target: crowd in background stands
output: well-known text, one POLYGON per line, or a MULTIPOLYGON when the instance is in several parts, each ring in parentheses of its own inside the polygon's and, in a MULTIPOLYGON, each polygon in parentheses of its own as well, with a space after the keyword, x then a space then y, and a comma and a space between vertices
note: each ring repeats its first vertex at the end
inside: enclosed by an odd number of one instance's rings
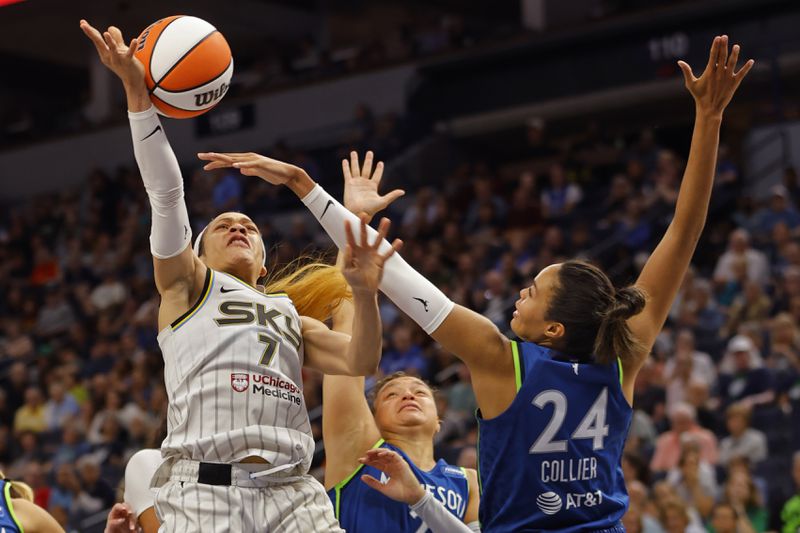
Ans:
MULTIPOLYGON (((624 523, 631 532, 748 531, 800 527, 800 256, 800 186, 791 168, 760 204, 742 192, 738 167, 724 149, 719 162, 709 223, 666 326, 637 382, 634 419, 622 466, 632 501, 624 523)), ((165 431, 166 398, 161 357, 156 341, 157 297, 148 242, 150 212, 140 178, 132 168, 93 173, 80 188, 5 207, 0 216, 0 464, 7 476, 24 480, 34 488, 36 500, 68 528, 79 528, 81 520, 112 506, 127 458, 141 448, 158 447, 165 431)), ((616 145, 614 157, 601 168, 573 153, 550 149, 540 133, 529 132, 530 155, 549 161, 501 180, 493 164, 465 159, 448 175, 429 179, 431 186, 411 192, 388 212, 405 244, 404 257, 456 301, 481 312, 506 332, 517 293, 544 266, 569 257, 591 257, 603 265, 619 283, 630 282, 667 225, 677 197, 684 156, 663 148, 648 131, 616 145)), ((433 382, 443 426, 436 438, 436 455, 463 466, 476 467, 475 403, 468 371, 387 302, 381 304, 386 339, 381 372, 404 370, 433 382)), ((313 244, 327 249, 331 243, 300 209, 277 226, 275 215, 300 206, 286 191, 225 171, 207 173, 194 162, 185 171, 188 204, 196 232, 216 213, 240 208, 259 224, 274 258, 286 262, 313 244)), ((343 149, 326 160, 279 145, 270 154, 305 167, 314 176, 333 184, 343 149)), ((321 403, 321 375, 305 371, 305 399, 311 412, 321 403)), ((318 454, 314 474, 324 469, 324 456, 318 454)), ((320 420, 314 419, 315 436, 320 439, 320 420)), ((387 141, 384 157, 397 148, 387 141)), ((367 136, 348 146, 370 143, 367 136)))

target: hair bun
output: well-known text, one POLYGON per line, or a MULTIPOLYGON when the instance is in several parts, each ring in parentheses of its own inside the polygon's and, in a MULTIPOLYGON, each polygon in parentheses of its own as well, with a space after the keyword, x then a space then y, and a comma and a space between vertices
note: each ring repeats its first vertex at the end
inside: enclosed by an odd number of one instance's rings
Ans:
POLYGON ((633 286, 629 286, 616 291, 613 303, 607 314, 608 319, 613 320, 625 320, 640 313, 644 308, 646 301, 644 293, 639 289, 633 286))

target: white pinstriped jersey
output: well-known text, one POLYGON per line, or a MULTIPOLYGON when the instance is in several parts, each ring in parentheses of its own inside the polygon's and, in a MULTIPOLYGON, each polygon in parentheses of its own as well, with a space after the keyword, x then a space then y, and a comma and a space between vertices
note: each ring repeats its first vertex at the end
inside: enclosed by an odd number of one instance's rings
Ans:
POLYGON ((303 347, 300 318, 291 300, 284 294, 265 295, 242 281, 228 274, 209 269, 200 300, 185 314, 159 333, 158 339, 165 361, 165 381, 169 399, 167 436, 162 445, 162 456, 209 462, 233 463, 250 456, 261 456, 272 465, 297 464, 302 473, 307 472, 313 454, 314 444, 302 390, 303 347))

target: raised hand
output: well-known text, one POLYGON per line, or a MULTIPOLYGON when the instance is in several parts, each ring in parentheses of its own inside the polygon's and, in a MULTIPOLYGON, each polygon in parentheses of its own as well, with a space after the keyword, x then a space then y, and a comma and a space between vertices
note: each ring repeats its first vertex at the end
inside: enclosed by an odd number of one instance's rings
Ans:
POLYGON ((213 170, 221 168, 231 168, 238 169, 243 175, 259 177, 272 185, 285 185, 300 175, 304 174, 303 170, 297 166, 269 158, 252 152, 244 153, 209 153, 198 153, 198 158, 208 162, 203 168, 207 170, 213 170))
POLYGON ((137 38, 132 39, 129 45, 126 45, 121 32, 117 27, 111 26, 102 34, 85 20, 81 19, 80 28, 92 42, 102 63, 118 76, 126 86, 133 86, 139 84, 144 85, 144 65, 133 55, 139 43, 137 38))
POLYGON ((691 67, 685 61, 677 61, 684 75, 685 85, 694 98, 699 111, 721 115, 744 78, 754 65, 754 60, 749 59, 737 72, 736 68, 740 50, 739 44, 735 44, 729 54, 727 36, 716 36, 711 47, 708 63, 704 71, 698 79, 693 75, 691 67))
POLYGON ((373 151, 368 151, 365 156, 363 166, 359 167, 359 158, 356 151, 351 151, 350 160, 342 159, 342 167, 344 179, 344 204, 347 209, 358 215, 364 213, 370 218, 406 193, 398 188, 382 196, 378 192, 378 190, 384 169, 384 163, 379 161, 376 165, 373 173, 373 151))
POLYGON ((362 481, 372 488, 380 492, 391 499, 411 505, 415 504, 425 495, 425 491, 407 463, 398 453, 392 450, 378 448, 368 450, 363 458, 358 459, 361 463, 378 469, 385 473, 390 479, 384 484, 375 478, 369 475, 362 476, 362 481))
POLYGON ((344 260, 342 272, 348 283, 353 291, 377 292, 383 273, 383 266, 388 259, 402 247, 402 241, 395 239, 390 250, 383 254, 379 253, 379 248, 390 227, 390 221, 385 218, 381 220, 376 239, 372 244, 367 243, 366 216, 362 215, 361 219, 360 238, 358 245, 349 222, 345 220, 345 229, 348 243, 344 251, 344 260))

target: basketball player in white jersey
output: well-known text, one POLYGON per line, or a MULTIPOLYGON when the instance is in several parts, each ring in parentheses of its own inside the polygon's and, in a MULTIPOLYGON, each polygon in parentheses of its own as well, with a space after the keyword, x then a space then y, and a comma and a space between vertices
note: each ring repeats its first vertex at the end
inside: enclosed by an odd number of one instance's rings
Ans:
MULTIPOLYGON (((165 359, 165 380, 169 399, 167 436, 160 449, 164 461, 151 481, 161 532, 340 531, 324 488, 308 474, 314 445, 302 391, 302 365, 335 375, 366 375, 375 371, 381 354, 381 327, 376 296, 384 262, 394 251, 378 254, 379 238, 374 245, 351 239, 342 273, 351 289, 355 311, 352 336, 330 330, 321 321, 300 315, 287 293, 267 294, 255 288, 258 279, 266 275, 265 248, 257 226, 243 213, 221 213, 201 232, 192 248, 190 227, 179 167, 149 98, 142 65, 133 55, 138 40, 126 46, 119 29, 112 27, 102 34, 82 20, 79 26, 92 41, 102 62, 120 78, 125 88, 135 155, 152 208, 151 244, 156 285, 161 297, 158 340, 165 359)), ((317 273, 314 294, 331 295, 337 278, 317 273)), ((383 237, 388 229, 388 219, 382 225, 383 237)))

